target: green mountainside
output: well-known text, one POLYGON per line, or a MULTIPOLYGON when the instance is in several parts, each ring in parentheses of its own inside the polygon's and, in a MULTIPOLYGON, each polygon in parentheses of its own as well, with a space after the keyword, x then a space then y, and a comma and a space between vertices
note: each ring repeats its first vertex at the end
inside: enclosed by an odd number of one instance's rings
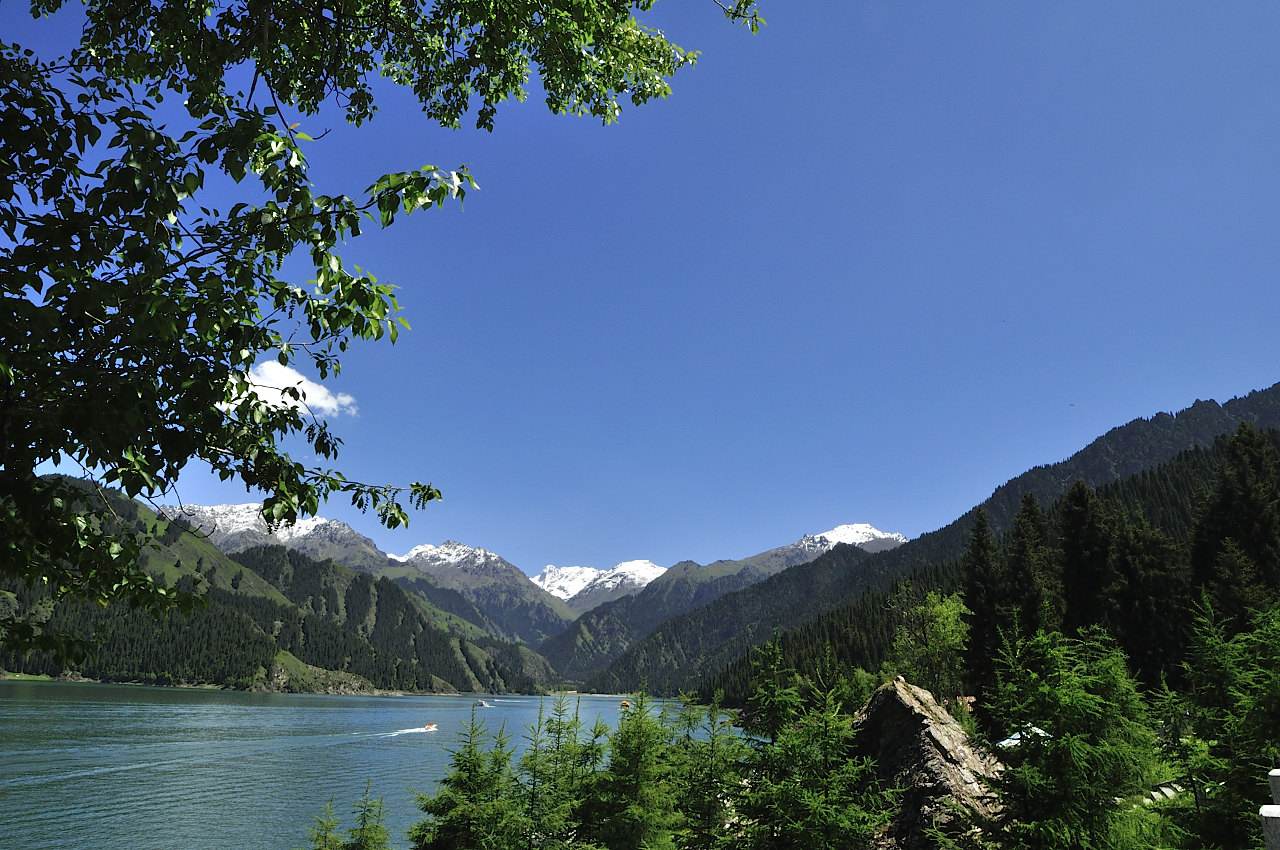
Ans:
MULTIPOLYGON (((1146 642, 1131 640, 1127 649, 1140 671, 1145 665, 1148 678, 1158 678, 1158 672, 1176 675, 1177 671, 1161 668, 1160 660, 1177 651, 1181 638, 1161 633, 1171 624, 1187 625, 1170 598, 1186 587, 1189 556, 1186 547, 1228 455, 1228 440, 1220 437, 1211 447, 1189 449, 1165 464, 1096 489, 1097 511, 1109 519, 1108 560, 1115 562, 1108 570, 1109 579, 1095 581, 1097 596, 1131 597, 1123 618, 1128 627, 1116 630, 1132 638, 1142 631, 1152 638, 1146 642), (1146 587, 1139 588, 1135 580, 1133 544, 1142 542, 1160 561, 1145 569, 1146 587)), ((963 569, 960 557, 924 567, 902 580, 879 586, 779 636, 786 663, 811 673, 832 662, 874 669, 883 661, 900 619, 890 597, 908 581, 914 597, 933 589, 947 594, 962 589, 963 569)), ((733 646, 704 661, 698 668, 705 674, 699 689, 709 694, 721 689, 730 701, 743 699, 749 684, 752 663, 733 646)), ((1073 490, 1047 508, 1044 522, 1055 558, 1063 559, 1064 515, 1071 509, 1073 490)), ((1280 452, 1280 431, 1270 431, 1267 437, 1280 452)))
MULTIPOLYGON (((838 563, 836 550, 801 568, 787 569, 772 581, 736 590, 731 596, 659 626, 605 670, 587 677, 590 682, 615 690, 664 683, 664 692, 693 687, 778 630, 790 628, 851 603, 868 590, 882 589, 913 573, 925 573, 961 556, 977 514, 977 506, 957 520, 894 549, 854 563, 838 563), (829 572, 819 591, 809 589, 815 569, 829 572)), ((1154 468, 1191 448, 1209 446, 1244 423, 1266 428, 1280 427, 1280 388, 1279 384, 1224 403, 1199 401, 1183 411, 1136 420, 1111 430, 1063 462, 1034 468, 996 489, 981 506, 997 534, 1008 530, 1023 498, 1029 495, 1047 505, 1063 495, 1075 480, 1096 488, 1154 468)), ((556 665, 561 660, 560 646, 546 645, 543 653, 556 665)))
MULTIPOLYGON (((690 560, 677 563, 636 593, 595 607, 580 616, 562 632, 543 643, 539 648, 566 680, 574 682, 590 681, 637 642, 651 633, 663 623, 713 603, 721 597, 763 581, 790 568, 811 562, 829 548, 830 544, 810 536, 793 543, 781 546, 742 559, 717 561, 704 566, 690 560)), ((894 539, 876 539, 863 544, 861 551, 881 551, 900 544, 894 539)))
MULTIPOLYGON (((111 507, 119 521, 155 529, 157 536, 143 563, 159 580, 191 595, 196 603, 160 616, 118 605, 107 609, 66 599, 51 607, 41 591, 23 586, 5 587, 7 598, 21 610, 34 611, 47 627, 83 637, 91 649, 72 669, 89 678, 169 684, 214 684, 232 687, 270 689, 287 679, 294 690, 321 681, 324 690, 359 690, 361 679, 381 689, 425 691, 530 691, 540 689, 555 676, 544 660, 527 649, 493 638, 478 627, 436 607, 393 582, 275 546, 253 548, 230 558, 180 523, 168 523, 138 503, 113 495, 111 507), (336 675, 322 675, 282 663, 286 652, 298 662, 336 675)), ((0 656, 0 667, 17 672, 60 674, 65 668, 46 653, 0 656)))
POLYGON ((377 574, 395 580, 443 609, 483 627, 492 634, 508 640, 518 640, 534 645, 562 631, 575 617, 565 602, 544 591, 517 567, 494 553, 452 542, 447 542, 439 547, 419 547, 419 554, 402 562, 390 561, 377 574))

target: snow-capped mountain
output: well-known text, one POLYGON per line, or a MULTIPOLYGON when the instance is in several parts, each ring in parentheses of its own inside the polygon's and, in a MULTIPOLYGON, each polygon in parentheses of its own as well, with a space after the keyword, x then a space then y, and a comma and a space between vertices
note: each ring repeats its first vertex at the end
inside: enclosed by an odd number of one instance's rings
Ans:
POLYGON ((378 570, 386 565, 387 558, 370 539, 360 534, 343 521, 319 517, 306 517, 291 526, 278 527, 272 534, 260 512, 260 503, 245 504, 164 506, 162 512, 172 519, 182 519, 208 538, 213 545, 225 553, 233 554, 256 546, 278 544, 318 559, 332 559, 346 566, 371 572, 378 570))
POLYGON ((894 548, 906 542, 906 536, 896 532, 885 532, 867 523, 841 524, 832 529, 815 535, 808 535, 797 543, 802 543, 820 538, 825 542, 825 550, 832 548, 838 544, 847 544, 856 546, 870 552, 876 552, 894 548))
POLYGON ((501 556, 489 550, 450 540, 438 545, 428 544, 417 546, 402 555, 391 555, 395 568, 387 572, 421 592, 438 605, 448 608, 449 603, 439 590, 455 592, 469 602, 506 636, 516 637, 534 644, 561 630, 574 615, 569 607, 537 585, 521 570, 501 556), (419 582, 419 577, 427 580, 430 585, 419 582))
POLYGON ((531 578, 533 582, 547 592, 563 600, 569 600, 605 571, 601 569, 587 566, 559 566, 547 564, 541 573, 531 578))
POLYGON ((603 571, 584 587, 582 592, 597 589, 610 589, 622 586, 635 587, 644 587, 663 573, 665 568, 648 560, 631 560, 617 564, 613 568, 603 571))
POLYGON ((849 544, 873 553, 895 548, 908 540, 904 535, 894 532, 886 532, 866 523, 843 524, 824 532, 805 535, 795 542, 771 549, 738 562, 765 576, 811 561, 840 544, 849 544))
POLYGON ((478 547, 473 547, 454 540, 447 540, 440 545, 426 544, 415 546, 403 555, 388 555, 391 559, 412 566, 420 572, 447 578, 460 575, 489 576, 509 574, 513 571, 525 575, 508 561, 492 551, 478 547))
POLYGON ((567 602, 575 612, 581 613, 609 601, 638 592, 663 573, 665 568, 647 560, 633 560, 620 563, 609 569, 577 566, 565 567, 549 565, 537 576, 532 579, 535 584, 567 602))

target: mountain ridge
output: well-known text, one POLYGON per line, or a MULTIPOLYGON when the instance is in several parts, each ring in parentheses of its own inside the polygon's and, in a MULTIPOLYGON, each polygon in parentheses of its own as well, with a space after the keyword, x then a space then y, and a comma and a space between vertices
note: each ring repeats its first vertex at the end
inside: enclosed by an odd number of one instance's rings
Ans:
MULTIPOLYGON (((784 571, 775 583, 735 589, 733 595, 655 628, 619 667, 598 671, 587 679, 598 685, 625 689, 641 682, 673 692, 692 686, 731 664, 772 633, 774 628, 795 628, 827 611, 851 603, 863 592, 884 588, 895 580, 959 557, 979 507, 983 507, 996 534, 1008 528, 1023 496, 1029 494, 1045 505, 1062 495, 1078 479, 1095 488, 1153 469, 1189 449, 1207 447, 1245 422, 1264 428, 1280 428, 1280 387, 1279 383, 1224 402, 1198 400, 1181 411, 1137 418, 1107 431, 1061 462, 1035 466, 994 489, 991 496, 950 523, 890 551, 876 554, 851 569, 832 566, 832 579, 825 588, 830 597, 815 606, 813 594, 806 591, 806 575, 784 571), (674 674, 664 667, 679 658, 684 669, 674 674), (749 624, 733 611, 752 611, 749 624), (728 636, 735 623, 742 628, 728 636)), ((813 561, 814 566, 825 568, 830 552, 813 561)), ((561 670, 553 651, 548 659, 561 670)))

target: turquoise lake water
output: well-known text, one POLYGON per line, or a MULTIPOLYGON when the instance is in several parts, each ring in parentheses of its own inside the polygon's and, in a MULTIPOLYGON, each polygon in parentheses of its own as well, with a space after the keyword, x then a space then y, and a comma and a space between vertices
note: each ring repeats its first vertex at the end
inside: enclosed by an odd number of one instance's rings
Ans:
MULTIPOLYGON (((447 770, 449 754, 472 711, 473 696, 350 697, 264 694, 69 683, 0 681, 0 850, 53 850, 57 848, 131 850, 284 850, 306 846, 308 826, 330 798, 347 827, 350 807, 371 780, 374 795, 384 797, 394 847, 407 847, 406 831, 420 817, 413 792, 431 790, 447 770), (414 731, 430 721, 440 727, 434 734, 414 731)), ((477 711, 490 730, 504 724, 517 743, 538 714, 538 697, 484 697, 494 707, 477 711)), ((619 697, 581 697, 581 716, 588 725, 598 716, 613 726, 618 716, 619 697)))

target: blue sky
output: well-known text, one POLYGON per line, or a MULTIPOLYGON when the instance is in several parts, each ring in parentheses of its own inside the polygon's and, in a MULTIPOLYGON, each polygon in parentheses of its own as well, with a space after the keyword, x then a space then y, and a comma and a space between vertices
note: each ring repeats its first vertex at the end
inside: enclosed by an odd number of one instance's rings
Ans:
MULTIPOLYGON (((671 563, 746 555, 843 522, 865 521, 912 536, 945 524, 1026 467, 1062 459, 1114 425, 1202 398, 1225 399, 1280 380, 1280 238, 1280 51, 1280 5, 1260 3, 764 3, 768 26, 756 37, 723 22, 710 1, 666 4, 656 17, 678 43, 705 51, 697 68, 679 74, 670 100, 627 112, 615 127, 550 115, 536 98, 501 112, 495 134, 445 131, 426 122, 406 97, 391 91, 376 122, 357 131, 326 117, 303 128, 334 130, 310 155, 321 188, 357 191, 386 169, 468 163, 482 187, 459 212, 432 212, 353 243, 346 256, 400 286, 413 331, 396 344, 359 348, 331 389, 353 395, 360 413, 333 420, 346 442, 343 469, 364 480, 432 480, 447 497, 394 533, 336 503, 326 507, 394 551, 451 538, 496 550, 532 573, 546 563, 606 565, 632 557, 671 563)), ((186 502, 245 501, 245 492, 194 473, 182 483, 186 502)))

